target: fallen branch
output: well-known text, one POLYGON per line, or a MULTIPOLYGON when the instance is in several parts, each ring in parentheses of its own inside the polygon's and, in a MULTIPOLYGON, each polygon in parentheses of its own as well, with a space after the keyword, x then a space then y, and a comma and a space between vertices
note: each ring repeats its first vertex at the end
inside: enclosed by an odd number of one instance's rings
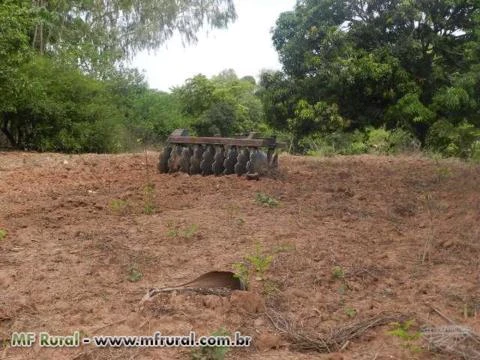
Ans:
POLYGON ((283 334, 291 344, 292 349, 300 351, 314 351, 322 353, 327 353, 339 351, 347 347, 350 341, 359 337, 364 334, 367 330, 380 326, 386 325, 393 322, 402 322, 409 317, 400 313, 388 314, 382 313, 378 315, 329 331, 324 334, 320 333, 314 334, 308 334, 296 328, 291 322, 286 319, 279 313, 271 309, 266 311, 266 315, 272 323, 276 330, 283 334))
POLYGON ((426 328, 422 330, 422 337, 427 343, 428 349, 431 350, 459 356, 466 360, 480 359, 480 335, 476 333, 471 329, 467 327, 458 325, 449 325, 443 326, 426 328))
POLYGON ((153 298, 162 293, 181 292, 179 293, 191 292, 203 295, 211 295, 226 296, 231 295, 232 289, 228 288, 195 288, 175 287, 170 288, 166 288, 158 289, 157 288, 149 290, 147 294, 142 298, 141 303, 152 300, 153 298))
POLYGON ((430 307, 433 311, 443 319, 449 323, 450 324, 455 324, 455 322, 448 317, 439 310, 432 305, 428 303, 425 304, 430 307))

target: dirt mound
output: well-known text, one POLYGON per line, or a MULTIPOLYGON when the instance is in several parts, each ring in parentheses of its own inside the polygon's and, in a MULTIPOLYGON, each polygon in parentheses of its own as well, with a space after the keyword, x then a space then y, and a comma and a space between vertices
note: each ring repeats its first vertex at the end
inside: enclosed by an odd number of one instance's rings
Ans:
MULTIPOLYGON (((431 359, 433 355, 424 346, 420 333, 422 325, 441 326, 447 322, 438 313, 479 333, 480 327, 480 167, 453 161, 435 161, 419 157, 380 157, 370 156, 319 158, 281 156, 278 178, 250 182, 236 176, 205 177, 182 174, 162 175, 156 173, 157 153, 125 155, 69 155, 0 152, 0 228, 7 232, 0 242, 0 339, 7 342, 13 331, 42 331, 65 336, 79 330, 85 335, 152 335, 156 330, 168 335, 186 335, 193 330, 205 336, 221 329, 254 337, 254 347, 230 350, 227 359, 258 359, 269 358, 302 359, 431 359), (249 274, 249 291, 220 296, 189 293, 161 294, 143 308, 138 305, 150 288, 186 283, 203 272, 232 270, 249 274), (332 354, 303 352, 289 335, 275 327, 268 315, 271 309, 293 329, 308 337, 322 338, 382 314, 403 314, 408 317, 399 324, 373 326, 335 348, 332 354)), ((89 346, 72 349, 1 349, 0 356, 10 359, 187 359, 192 357, 190 349, 99 349, 89 346)), ((450 359, 456 356, 442 353, 437 358, 450 359)))

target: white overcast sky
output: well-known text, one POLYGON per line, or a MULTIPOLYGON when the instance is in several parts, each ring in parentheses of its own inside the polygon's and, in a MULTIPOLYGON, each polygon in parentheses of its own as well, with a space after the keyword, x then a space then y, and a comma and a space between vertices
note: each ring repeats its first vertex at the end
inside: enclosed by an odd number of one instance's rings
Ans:
POLYGON ((262 69, 281 69, 276 51, 273 47, 271 39, 271 30, 281 12, 293 10, 296 0, 235 0, 238 19, 226 29, 205 31, 199 34, 199 40, 197 44, 183 46, 179 37, 174 37, 154 53, 142 52, 134 58, 131 65, 144 71, 150 87, 161 90, 168 91, 171 87, 183 84, 186 79, 200 73, 209 77, 216 74, 225 69, 234 69, 239 77, 250 75, 257 77, 262 69))

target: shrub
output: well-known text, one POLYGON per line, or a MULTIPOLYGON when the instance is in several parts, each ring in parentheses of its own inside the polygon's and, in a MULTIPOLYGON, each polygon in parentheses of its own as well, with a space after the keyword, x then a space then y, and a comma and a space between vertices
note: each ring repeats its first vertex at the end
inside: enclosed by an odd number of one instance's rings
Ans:
POLYGON ((399 128, 390 132, 388 140, 389 144, 389 148, 388 153, 395 154, 402 153, 414 151, 420 149, 421 145, 420 141, 414 137, 411 133, 403 129, 399 128))
POLYGON ((370 152, 381 154, 385 154, 388 153, 389 147, 389 139, 390 133, 386 129, 382 128, 374 129, 376 128, 367 128, 366 131, 367 138, 366 143, 369 148, 370 152))
POLYGON ((480 162, 480 140, 477 140, 473 145, 472 153, 471 158, 472 160, 476 162, 480 162))
POLYGON ((339 132, 324 135, 318 134, 304 138, 299 143, 301 149, 308 155, 321 156, 329 156, 337 154, 344 155, 352 155, 368 153, 383 154, 395 154, 417 150, 420 146, 420 142, 408 131, 401 129, 397 129, 390 131, 383 128, 367 128, 364 132, 357 130, 351 133, 339 132))
POLYGON ((478 143, 480 140, 480 130, 473 125, 465 121, 456 126, 446 120, 442 119, 434 123, 429 130, 426 140, 426 144, 429 149, 440 153, 445 156, 457 156, 463 158, 478 157, 478 143))

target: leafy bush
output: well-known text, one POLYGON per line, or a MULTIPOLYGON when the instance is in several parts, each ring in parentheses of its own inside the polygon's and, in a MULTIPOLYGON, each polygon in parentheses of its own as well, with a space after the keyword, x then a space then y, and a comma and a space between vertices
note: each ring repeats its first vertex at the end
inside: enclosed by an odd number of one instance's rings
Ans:
POLYGON ((340 131, 325 135, 318 134, 303 138, 299 143, 299 148, 305 153, 309 155, 324 156, 331 156, 336 154, 349 155, 368 153, 368 147, 365 141, 365 134, 357 130, 352 133, 348 133, 340 131))
POLYGON ((298 144, 305 154, 320 156, 329 156, 337 154, 346 155, 352 155, 368 153, 383 154, 396 154, 416 150, 420 147, 420 142, 410 133, 402 129, 397 129, 390 131, 383 128, 376 129, 374 128, 367 128, 364 132, 357 130, 351 133, 337 132, 325 135, 319 134, 302 139, 298 144))
POLYGON ((367 136, 366 142, 371 152, 381 154, 387 154, 390 146, 389 141, 390 132, 389 132, 383 128, 376 129, 372 128, 367 128, 366 132, 367 136))
POLYGON ((473 144, 472 148, 472 152, 471 159, 476 162, 480 162, 480 140, 478 140, 473 144))
POLYGON ((455 126, 450 122, 446 120, 439 120, 431 126, 427 136, 426 143, 427 147, 432 151, 436 151, 445 156, 457 156, 463 158, 477 158, 479 152, 480 130, 473 125, 465 121, 461 122, 459 125, 455 126))
POLYGON ((16 147, 46 151, 79 152, 115 152, 122 149, 122 141, 124 112, 117 105, 103 82, 86 75, 74 68, 57 62, 51 59, 38 57, 22 67, 23 76, 28 80, 26 86, 19 88, 16 100, 16 110, 11 112, 4 112, 3 117, 8 119, 3 129, 16 147))
POLYGON ((420 141, 417 139, 409 132, 400 128, 391 131, 388 141, 390 145, 389 152, 393 154, 409 152, 416 151, 420 149, 421 145, 420 141))
POLYGON ((263 109, 260 99, 255 95, 256 85, 249 79, 239 79, 233 70, 226 70, 210 79, 202 75, 197 75, 186 81, 184 85, 173 89, 173 96, 178 98, 182 115, 192 120, 190 128, 199 136, 210 136, 217 135, 228 136, 240 133, 259 130, 263 123, 263 109))

